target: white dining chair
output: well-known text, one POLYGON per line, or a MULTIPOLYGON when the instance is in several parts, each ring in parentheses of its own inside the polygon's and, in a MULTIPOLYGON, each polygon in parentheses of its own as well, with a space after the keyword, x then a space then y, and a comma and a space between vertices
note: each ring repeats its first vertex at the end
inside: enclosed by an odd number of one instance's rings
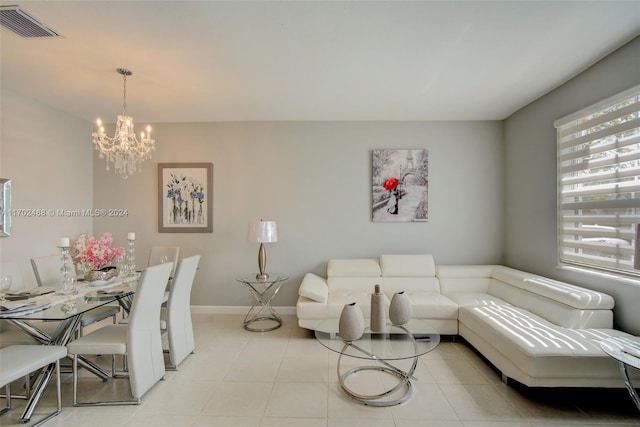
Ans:
MULTIPOLYGON (((62 281, 62 274, 60 270, 61 263, 59 254, 50 256, 44 256, 31 258, 31 263, 38 286, 49 285, 58 283, 62 281)), ((83 333, 83 328, 111 317, 114 324, 117 322, 117 317, 121 308, 117 305, 105 305, 105 306, 97 308, 83 315, 81 319, 79 331, 81 336, 83 333)))
POLYGON ((146 268, 141 275, 135 294, 127 324, 108 325, 68 343, 67 348, 73 360, 73 406, 115 405, 140 404, 142 396, 165 375, 165 369, 161 333, 158 325, 164 288, 160 283, 167 283, 173 264, 170 262, 146 268), (78 355, 112 355, 112 360, 118 355, 127 356, 128 374, 123 376, 129 378, 132 399, 94 402, 79 402, 78 360, 78 355))
POLYGON ((190 296, 193 283, 200 259, 200 255, 195 255, 181 260, 178 265, 169 296, 166 309, 162 308, 166 313, 166 322, 163 322, 166 327, 162 332, 163 344, 163 350, 169 354, 169 361, 168 370, 176 370, 178 365, 190 354, 195 351, 195 345, 191 315, 190 306, 190 296))
MULTIPOLYGON (((0 335, 0 348, 15 344, 26 344, 35 343, 36 341, 9 324, 9 323, 0 319, 0 334, 8 333, 5 335, 0 335)), ((22 276, 19 269, 18 264, 12 261, 2 261, 0 264, 0 276, 10 276, 12 284, 10 291, 16 291, 23 288, 23 283, 22 276)))
MULTIPOLYGON (((28 376, 33 372, 45 367, 51 364, 55 364, 56 387, 57 393, 57 405, 56 410, 49 414, 43 419, 33 425, 33 427, 39 426, 60 413, 62 407, 61 402, 60 359, 65 357, 67 353, 67 349, 63 346, 16 345, 0 349, 0 387, 6 387, 6 406, 0 412, 1 415, 11 409, 11 383, 19 378, 28 376)), ((29 419, 23 421, 28 423, 29 419)))
POLYGON ((178 262, 180 250, 180 247, 172 246, 152 246, 150 252, 148 262, 148 266, 158 265, 163 262, 173 262, 173 267, 170 277, 174 277, 178 262))
POLYGON ((0 276, 10 276, 12 285, 11 286, 12 291, 20 290, 24 288, 24 286, 21 272, 17 263, 13 261, 2 261, 0 264, 0 276))
POLYGON ((38 286, 51 285, 60 282, 62 279, 60 255, 51 255, 45 256, 34 257, 30 259, 35 278, 38 286))
MULTIPOLYGON (((42 344, 32 336, 26 333, 15 326, 8 320, 0 319, 0 349, 12 346, 21 345, 38 345, 42 344)), ((18 291, 24 288, 23 279, 17 263, 12 261, 4 261, 0 263, 0 275, 7 275, 11 276, 12 285, 10 291, 18 291)), ((30 324, 45 334, 51 336, 57 328, 57 322, 49 322, 35 321, 30 324)), ((28 399, 30 397, 31 385, 31 379, 28 373, 25 377, 25 395, 13 395, 8 398, 28 399)))
MULTIPOLYGON (((33 344, 40 344, 37 340, 23 331, 12 325, 9 321, 0 319, 0 348, 8 347, 12 345, 33 344)), ((11 276, 12 285, 10 291, 18 291, 24 288, 24 283, 22 275, 16 262, 12 261, 4 261, 0 263, 0 275, 7 275, 11 276)), ((48 335, 52 334, 58 325, 54 322, 30 322, 35 327, 41 330, 48 335)))

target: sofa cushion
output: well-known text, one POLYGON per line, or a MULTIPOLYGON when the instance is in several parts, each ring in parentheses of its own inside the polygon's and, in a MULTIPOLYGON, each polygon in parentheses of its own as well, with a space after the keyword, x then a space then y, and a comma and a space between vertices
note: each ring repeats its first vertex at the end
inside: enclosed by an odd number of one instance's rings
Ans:
MULTIPOLYGON (((371 304, 371 291, 355 291, 347 289, 344 289, 330 292, 327 305, 327 311, 330 318, 339 318, 344 305, 355 301, 360 307, 363 312, 364 317, 368 319, 370 318, 371 304)), ((384 297, 385 313, 388 313, 388 309, 391 301, 385 296, 384 297)))
POLYGON ((327 277, 380 277, 381 273, 380 267, 378 261, 375 259, 332 259, 328 261, 327 270, 327 277))
POLYGON ((590 375, 597 377, 607 377, 616 374, 617 365, 599 347, 600 340, 613 335, 627 335, 622 332, 611 329, 585 329, 575 330, 557 326, 543 318, 518 307, 503 305, 493 306, 472 306, 460 307, 459 312, 460 331, 472 331, 531 377, 577 377, 584 376, 585 370, 592 371, 590 375))
POLYGON ((439 265, 436 270, 436 276, 439 278, 487 278, 491 277, 493 270, 498 265, 439 265))
POLYGON ((434 292, 440 292, 440 288, 438 279, 434 277, 384 277, 382 280, 382 290, 390 299, 394 293, 402 291, 413 292, 419 292, 423 291, 434 292))
POLYGON ((307 273, 304 277, 298 291, 299 295, 321 303, 326 303, 328 296, 328 288, 326 280, 312 273, 307 273))
POLYGON ((487 293, 473 292, 460 292, 458 293, 454 292, 446 294, 446 296, 461 307, 463 306, 476 305, 480 306, 493 305, 509 305, 508 302, 498 297, 491 295, 487 293))
MULTIPOLYGON (((489 289, 491 284, 497 281, 512 285, 519 289, 524 287, 523 279, 530 276, 530 275, 502 266, 496 265, 445 265, 437 267, 437 276, 440 282, 441 291, 445 294, 461 292, 482 293, 491 293, 489 289)), ((500 289, 496 289, 496 292, 500 293, 500 289)))
POLYGON ((455 302, 438 292, 418 292, 408 291, 407 294, 411 304, 411 318, 432 319, 458 319, 458 306, 455 302))
POLYGON ((520 306, 527 297, 527 292, 521 288, 504 282, 504 281, 493 279, 489 279, 488 293, 505 301, 513 305, 520 306))
POLYGON ((433 256, 428 254, 410 255, 394 255, 384 254, 380 256, 379 263, 383 277, 434 277, 436 271, 433 256))
MULTIPOLYGON (((459 308, 459 321, 468 325, 473 325, 471 328, 491 342, 496 347, 507 350, 515 346, 528 356, 534 357, 560 355, 573 356, 600 356, 605 355, 599 346, 599 341, 607 336, 602 335, 595 329, 587 329, 575 330, 558 326, 549 321, 522 308, 509 305, 497 305, 493 306, 468 306, 459 308)), ((520 363, 526 363, 523 359, 520 363)))
POLYGON ((315 301, 303 296, 299 296, 296 305, 296 314, 299 319, 312 319, 316 320, 329 319, 328 305, 325 303, 319 303, 315 301))
POLYGON ((441 292, 445 294, 465 292, 466 293, 488 293, 490 280, 495 280, 488 277, 438 277, 441 292))
POLYGON ((375 289, 375 285, 382 285, 382 280, 378 277, 328 277, 327 282, 330 297, 332 293, 341 291, 354 292, 373 293, 375 289))

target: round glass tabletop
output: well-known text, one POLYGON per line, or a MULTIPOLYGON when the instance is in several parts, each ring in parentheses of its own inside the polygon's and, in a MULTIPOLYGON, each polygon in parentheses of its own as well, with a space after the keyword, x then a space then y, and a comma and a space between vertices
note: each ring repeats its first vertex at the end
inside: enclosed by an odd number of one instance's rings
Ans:
POLYGON ((351 357, 370 360, 397 360, 413 358, 427 353, 433 350, 440 342, 440 335, 424 321, 413 319, 406 324, 398 327, 388 322, 384 332, 371 332, 367 327, 361 339, 348 343, 342 340, 338 332, 338 318, 319 322, 315 330, 315 337, 321 344, 330 350, 351 357))
POLYGON ((257 273, 250 274, 246 274, 235 278, 239 282, 254 284, 269 284, 284 281, 288 279, 287 275, 279 273, 269 273, 268 277, 264 279, 257 279, 257 273))

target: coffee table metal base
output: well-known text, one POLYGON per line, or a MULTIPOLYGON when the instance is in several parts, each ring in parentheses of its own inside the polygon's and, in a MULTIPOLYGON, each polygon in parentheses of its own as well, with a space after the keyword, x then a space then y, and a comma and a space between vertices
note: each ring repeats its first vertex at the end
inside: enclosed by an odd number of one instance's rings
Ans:
POLYGON ((638 410, 640 410, 640 399, 630 378, 628 371, 627 365, 624 361, 619 361, 619 368, 626 386, 629 393, 638 410))
POLYGON ((396 367, 385 361, 378 360, 383 366, 372 365, 353 368, 341 375, 341 361, 343 354, 338 357, 337 370, 340 385, 343 391, 352 399, 366 406, 379 407, 386 407, 398 405, 406 401, 411 397, 413 389, 411 382, 418 362, 418 357, 414 357, 413 363, 410 369, 406 372, 396 367), (396 385, 378 394, 364 394, 356 392, 347 386, 347 382, 349 377, 363 371, 368 371, 383 372, 395 377, 399 380, 396 385))

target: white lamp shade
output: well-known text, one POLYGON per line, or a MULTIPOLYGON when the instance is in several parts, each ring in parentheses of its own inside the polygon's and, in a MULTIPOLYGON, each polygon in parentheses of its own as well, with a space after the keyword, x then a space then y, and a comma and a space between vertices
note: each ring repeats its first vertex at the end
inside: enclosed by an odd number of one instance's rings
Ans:
POLYGON ((255 220, 249 223, 248 240, 254 242, 266 243, 277 242, 277 226, 275 221, 255 220))

